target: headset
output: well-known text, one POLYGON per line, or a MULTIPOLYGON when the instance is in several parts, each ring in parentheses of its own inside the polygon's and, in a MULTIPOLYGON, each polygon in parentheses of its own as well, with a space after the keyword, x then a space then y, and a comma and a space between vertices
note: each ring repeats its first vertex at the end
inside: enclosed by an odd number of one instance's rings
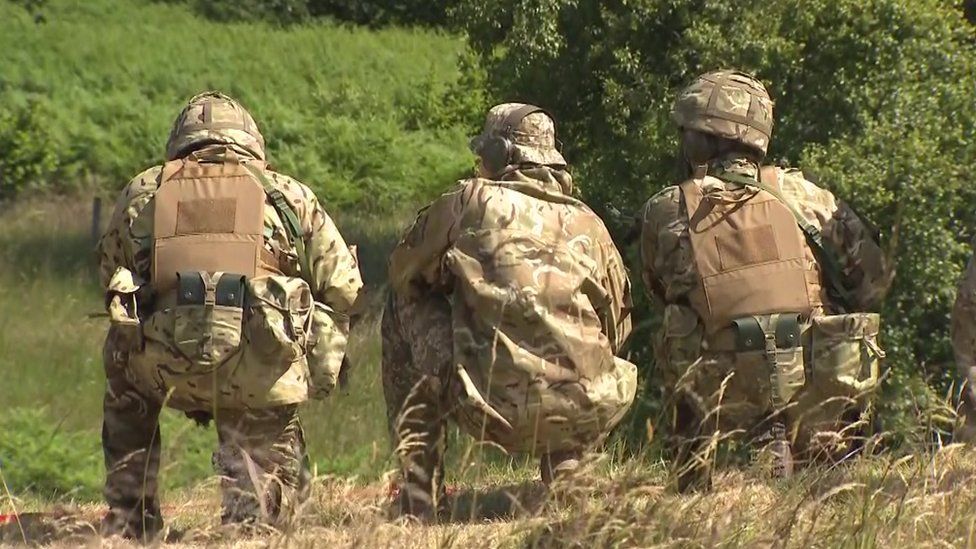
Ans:
POLYGON ((512 140, 515 128, 529 115, 541 112, 553 119, 552 115, 544 109, 533 105, 525 105, 509 113, 504 122, 501 135, 479 135, 472 138, 468 147, 481 158, 483 167, 494 176, 500 174, 510 167, 515 151, 515 146, 512 140))

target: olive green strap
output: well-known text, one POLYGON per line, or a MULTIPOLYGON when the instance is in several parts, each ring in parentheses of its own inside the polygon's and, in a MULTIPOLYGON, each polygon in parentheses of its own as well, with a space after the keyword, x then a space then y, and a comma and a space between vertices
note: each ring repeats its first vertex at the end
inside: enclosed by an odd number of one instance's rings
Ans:
POLYGON ((296 251, 303 276, 310 276, 304 240, 304 234, 299 220, 295 211, 281 191, 277 188, 262 170, 254 165, 245 163, 244 165, 261 183, 272 204, 282 220, 290 240, 296 251))
POLYGON ((830 289, 846 311, 853 311, 851 295, 844 285, 840 263, 831 249, 825 244, 821 231, 806 220, 800 212, 781 194, 779 190, 761 181, 739 174, 728 172, 724 172, 713 176, 722 180, 756 188, 771 194, 783 204, 793 215, 798 225, 804 234, 809 245, 822 265, 824 274, 830 289))

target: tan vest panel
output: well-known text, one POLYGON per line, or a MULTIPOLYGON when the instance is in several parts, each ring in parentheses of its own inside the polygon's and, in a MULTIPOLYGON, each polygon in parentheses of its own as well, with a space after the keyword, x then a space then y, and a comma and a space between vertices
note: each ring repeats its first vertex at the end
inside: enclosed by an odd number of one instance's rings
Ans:
MULTIPOLYGON (((808 262, 804 238, 790 210, 769 192, 723 191, 702 194, 702 180, 691 179, 682 184, 681 189, 688 213, 691 244, 701 284, 691 295, 692 305, 703 320, 708 334, 727 328, 737 318, 754 315, 794 312, 809 316, 816 304, 810 297, 819 294, 819 289, 808 287, 815 281, 807 266, 808 262)), ((778 187, 774 170, 764 170, 764 183, 778 187)))
POLYGON ((165 296, 174 289, 178 271, 195 271, 239 273, 249 278, 278 270, 267 263, 267 253, 264 248, 264 215, 265 191, 243 165, 235 162, 201 163, 187 159, 167 163, 164 167, 155 200, 152 269, 152 283, 158 295, 165 296))

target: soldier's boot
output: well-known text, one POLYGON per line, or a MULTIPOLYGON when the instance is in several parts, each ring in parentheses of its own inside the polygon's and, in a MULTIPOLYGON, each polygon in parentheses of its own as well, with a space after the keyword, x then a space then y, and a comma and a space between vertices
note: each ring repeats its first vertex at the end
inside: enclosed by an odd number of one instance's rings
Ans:
POLYGON ((297 406, 284 406, 261 410, 235 411, 219 410, 216 416, 220 447, 214 455, 214 465, 221 478, 222 500, 222 525, 253 525, 260 524, 282 528, 295 518, 296 512, 308 497, 310 490, 310 473, 302 426, 298 417, 297 406))
POLYGON ((546 486, 550 486, 553 482, 570 474, 579 467, 582 452, 575 450, 572 451, 566 451, 547 453, 542 456, 540 462, 540 468, 542 481, 546 486))
POLYGON ((447 501, 444 483, 444 456, 446 441, 444 420, 437 412, 437 407, 432 404, 411 406, 409 416, 401 419, 398 437, 399 442, 397 451, 401 460, 401 476, 402 482, 396 512, 402 516, 412 516, 424 521, 434 521, 439 513, 447 510, 447 501))
POLYGON ((164 524, 158 503, 154 501, 140 501, 127 505, 121 505, 111 508, 102 519, 99 528, 99 534, 103 537, 119 536, 129 539, 137 540, 143 543, 150 543, 163 531, 164 524))
POLYGON ((709 451, 709 441, 704 438, 705 426, 699 416, 693 412, 686 403, 682 402, 676 406, 675 413, 673 456, 669 485, 672 491, 679 493, 700 492, 709 491, 712 487, 713 465, 714 460, 709 451))

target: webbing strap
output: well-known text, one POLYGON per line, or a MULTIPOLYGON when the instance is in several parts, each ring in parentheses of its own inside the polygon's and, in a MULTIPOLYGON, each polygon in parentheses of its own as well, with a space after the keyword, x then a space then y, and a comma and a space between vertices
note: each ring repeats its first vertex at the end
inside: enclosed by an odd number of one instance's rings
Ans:
POLYGON ((821 264, 830 290, 839 301, 841 306, 847 311, 853 310, 850 293, 843 284, 843 278, 839 260, 830 248, 825 244, 821 231, 806 220, 800 212, 783 196, 779 190, 759 180, 753 179, 746 176, 730 172, 723 172, 713 176, 722 180, 756 188, 771 194, 784 205, 791 212, 818 260, 821 264))
POLYGON ((310 276, 309 268, 304 241, 304 234, 299 220, 295 211, 281 191, 277 188, 261 169, 247 162, 244 165, 261 183, 274 208, 282 219, 292 245, 295 247, 303 276, 310 276))

